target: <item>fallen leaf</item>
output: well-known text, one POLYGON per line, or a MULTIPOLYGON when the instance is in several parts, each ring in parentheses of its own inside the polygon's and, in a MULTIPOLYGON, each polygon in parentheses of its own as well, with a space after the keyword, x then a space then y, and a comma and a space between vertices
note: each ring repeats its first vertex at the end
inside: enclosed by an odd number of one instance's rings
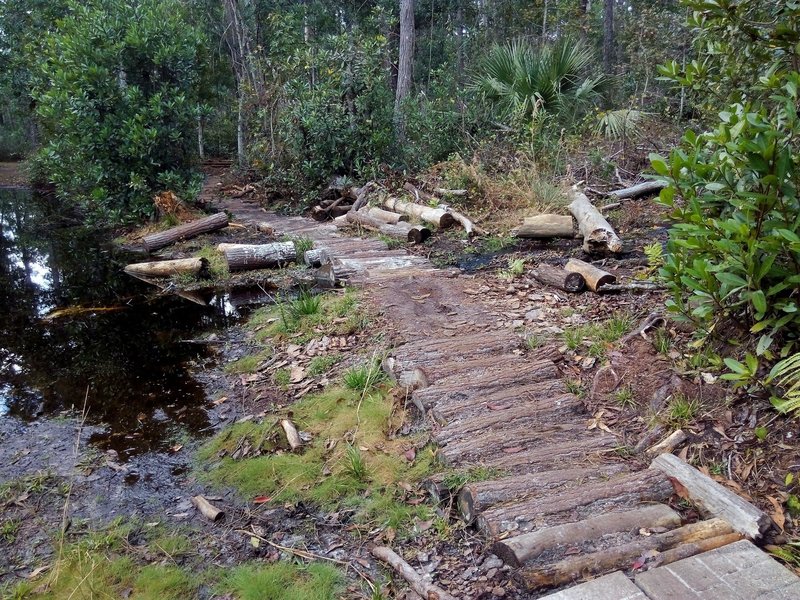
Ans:
POLYGON ((255 504, 261 504, 269 502, 272 498, 268 496, 256 496, 253 500, 254 505, 255 504))
POLYGON ((771 516, 773 520, 782 532, 783 531, 786 519, 785 513, 783 508, 782 503, 775 498, 771 496, 767 496, 767 500, 773 505, 773 510, 771 516))
POLYGON ((174 452, 178 452, 179 451, 183 448, 183 444, 176 444, 170 448, 170 451, 174 452))
POLYGON ((669 477, 669 479, 677 496, 681 498, 686 500, 690 499, 688 490, 682 483, 673 477, 669 477))

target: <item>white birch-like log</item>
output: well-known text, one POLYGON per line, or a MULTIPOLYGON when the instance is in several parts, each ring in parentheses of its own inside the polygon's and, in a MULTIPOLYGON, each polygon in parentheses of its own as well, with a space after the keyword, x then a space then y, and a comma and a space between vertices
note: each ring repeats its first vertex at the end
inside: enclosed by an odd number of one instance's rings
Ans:
POLYGON ((445 228, 453 225, 456 221, 452 214, 441 208, 434 208, 406 201, 390 196, 384 200, 384 207, 392 211, 403 213, 434 225, 440 228, 445 228))
POLYGON ((365 213, 369 216, 389 224, 396 224, 401 221, 408 221, 408 215, 387 211, 377 207, 370 207, 365 213))
POLYGON ((310 267, 318 268, 325 264, 329 263, 331 260, 328 250, 324 248, 307 250, 304 254, 304 263, 310 267))
POLYGON ((208 265, 208 261, 203 258, 188 258, 181 259, 136 263, 128 265, 124 268, 124 272, 135 277, 169 277, 175 275, 188 273, 198 275, 207 269, 208 265))
POLYGON ((575 231, 573 217, 568 215, 542 214, 525 218, 523 224, 514 231, 514 236, 520 238, 544 239, 555 238, 575 238, 575 231))
POLYGON ((623 247, 621 240, 608 222, 584 194, 577 192, 573 192, 573 200, 569 206, 570 211, 577 221, 579 230, 584 239, 583 248, 588 253, 607 251, 618 253, 622 251, 623 247))
POLYGON ((291 449, 294 450, 302 446, 302 440, 294 424, 288 419, 281 419, 280 424, 284 431, 288 442, 291 449))
POLYGON ((625 199, 635 198, 649 193, 658 192, 667 186, 666 182, 658 181, 648 181, 624 189, 613 191, 608 194, 609 196, 620 200, 625 199))
POLYGON ((570 259, 565 266, 565 270, 571 272, 581 274, 584 278, 588 287, 595 292, 602 291, 603 286, 616 283, 616 278, 614 275, 578 259, 570 259))
POLYGON ((230 244, 219 244, 217 248, 224 254, 230 270, 248 270, 279 266, 296 260, 296 250, 293 242, 277 242, 272 244, 258 245, 230 244))
POLYGON ((212 504, 205 498, 201 495, 190 498, 192 503, 204 517, 214 522, 219 520, 224 517, 224 511, 223 511, 212 504))

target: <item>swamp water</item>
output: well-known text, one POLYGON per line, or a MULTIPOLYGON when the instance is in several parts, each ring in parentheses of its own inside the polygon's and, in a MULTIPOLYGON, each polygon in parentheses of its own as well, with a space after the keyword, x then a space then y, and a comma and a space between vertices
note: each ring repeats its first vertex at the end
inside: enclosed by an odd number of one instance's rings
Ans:
POLYGON ((230 325, 240 316, 223 295, 205 307, 172 295, 154 293, 154 288, 121 272, 123 265, 137 258, 125 255, 109 243, 110 233, 92 229, 60 210, 57 203, 24 189, 0 188, 0 420, 17 419, 25 421, 57 418, 66 413, 80 416, 86 398, 86 424, 100 425, 102 433, 93 433, 91 442, 102 450, 116 449, 121 460, 144 452, 163 451, 181 440, 211 431, 207 410, 210 404, 201 383, 191 373, 214 362, 206 345, 182 342, 230 325))

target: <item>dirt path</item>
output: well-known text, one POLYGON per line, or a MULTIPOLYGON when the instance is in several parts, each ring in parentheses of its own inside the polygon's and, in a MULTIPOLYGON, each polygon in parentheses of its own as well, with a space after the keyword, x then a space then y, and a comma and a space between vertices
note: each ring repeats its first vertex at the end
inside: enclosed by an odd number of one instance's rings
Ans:
MULTIPOLYGON (((429 429, 444 466, 461 470, 480 468, 492 475, 487 480, 465 484, 456 501, 461 517, 476 527, 507 565, 515 569, 514 578, 535 598, 549 589, 634 566, 636 570, 652 562, 657 565, 661 551, 676 547, 681 557, 703 551, 680 541, 713 538, 717 547, 742 539, 725 523, 709 520, 684 526, 684 520, 669 505, 676 497, 671 479, 644 461, 631 460, 620 451, 620 440, 597 418, 592 418, 581 401, 568 390, 551 349, 527 350, 515 329, 519 324, 486 298, 486 290, 476 278, 434 268, 427 260, 390 249, 377 240, 345 237, 330 223, 322 224, 300 217, 279 217, 243 200, 227 200, 222 206, 243 223, 268 222, 278 234, 303 235, 330 251, 335 268, 343 267, 349 283, 358 285, 384 313, 395 348, 391 358, 398 381, 407 383, 409 399, 418 407, 420 424, 429 429), (677 540, 660 546, 661 537, 677 540)), ((500 597, 507 592, 488 581, 485 594, 500 597)), ((460 581, 439 582, 458 595, 460 581)), ((418 559, 413 565, 425 569, 424 560, 418 559)))

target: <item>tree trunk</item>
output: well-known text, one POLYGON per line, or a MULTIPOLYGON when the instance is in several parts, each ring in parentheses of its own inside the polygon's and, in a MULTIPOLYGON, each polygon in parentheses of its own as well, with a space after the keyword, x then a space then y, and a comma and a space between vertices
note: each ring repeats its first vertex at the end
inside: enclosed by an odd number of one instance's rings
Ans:
POLYGON ((575 259, 570 259, 565 266, 565 270, 574 273, 578 273, 582 275, 588 286, 592 291, 596 292, 600 291, 603 286, 608 284, 612 284, 616 282, 615 276, 581 260, 575 259))
POLYGON ((560 238, 575 238, 575 231, 573 217, 568 215, 543 214, 525 218, 522 226, 518 227, 514 232, 514 237, 525 238, 541 239, 560 238))
POLYGON ((283 265, 296 260, 296 250, 293 242, 280 242, 272 244, 258 245, 226 244, 220 244, 217 248, 224 253, 230 270, 250 270, 283 265))
POLYGON ((614 65, 614 4, 615 0, 604 0, 604 20, 603 43, 603 62, 604 72, 609 75, 613 73, 614 65))
POLYGON ((128 265, 124 268, 124 272, 135 277, 169 277, 174 275, 188 273, 196 275, 202 274, 208 268, 208 261, 203 258, 187 258, 185 259, 167 260, 132 264, 128 265))
POLYGON ((648 181, 626 188, 610 192, 608 195, 613 198, 618 199, 622 199, 635 198, 649 193, 658 192, 667 186, 667 184, 661 181, 648 181))
POLYGON ((142 239, 143 246, 147 252, 151 252, 169 245, 176 242, 191 238, 226 227, 228 224, 228 219, 226 213, 216 213, 216 214, 206 217, 157 233, 146 236, 142 239))
POLYGON ((586 283, 582 274, 575 272, 570 272, 557 267, 542 264, 531 270, 530 273, 535 279, 545 284, 567 292, 576 293, 584 290, 586 283))
POLYGON ((237 132, 236 136, 237 142, 237 158, 239 167, 243 169, 246 165, 245 130, 244 99, 244 92, 239 85, 238 90, 239 97, 238 100, 237 123, 237 132))
POLYGON ((199 115, 197 121, 197 130, 198 152, 199 157, 201 161, 204 159, 204 117, 201 115, 199 115))
POLYGON ((400 35, 398 69, 398 78, 395 98, 394 115, 395 132, 397 141, 401 144, 405 139, 405 117, 403 113, 403 104, 406 98, 410 95, 413 77, 413 64, 415 37, 414 10, 414 0, 400 0, 400 35))
POLYGON ((622 242, 606 219, 592 204, 584 194, 575 192, 569 209, 577 221, 580 232, 584 238, 583 247, 585 252, 590 253, 604 251, 609 251, 616 254, 623 250, 622 242))

